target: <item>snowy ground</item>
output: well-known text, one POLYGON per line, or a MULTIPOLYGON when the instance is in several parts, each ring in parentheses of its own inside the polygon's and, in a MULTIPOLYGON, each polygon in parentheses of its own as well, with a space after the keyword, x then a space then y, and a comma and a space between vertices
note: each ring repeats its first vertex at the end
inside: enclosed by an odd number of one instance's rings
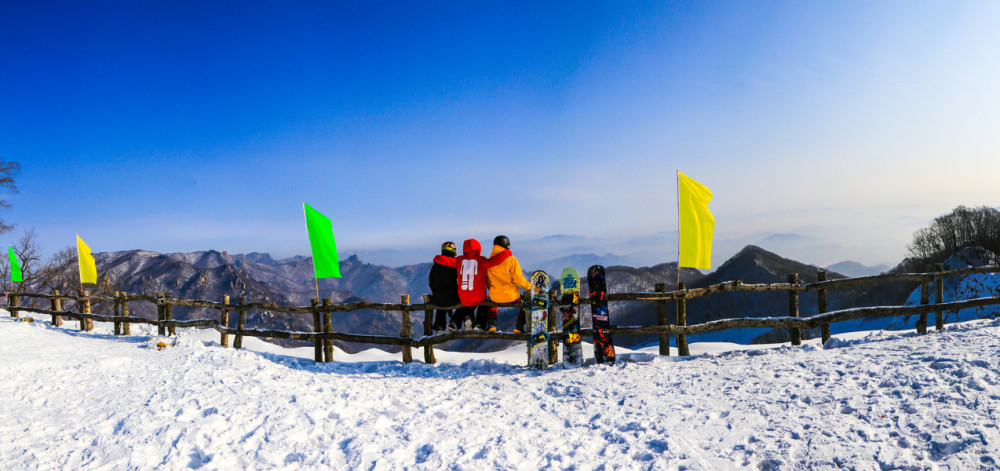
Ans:
POLYGON ((90 334, 50 326, 47 321, 17 322, 3 314, 0 320, 0 462, 4 469, 525 469, 830 469, 1000 469, 1000 321, 972 321, 921 337, 905 332, 839 335, 824 349, 814 341, 801 347, 744 347, 692 344, 693 358, 659 357, 651 352, 620 352, 618 365, 528 371, 523 345, 497 354, 437 353, 439 365, 401 364, 399 356, 371 350, 354 356, 337 351, 335 363, 314 365, 311 349, 288 351, 247 338, 248 350, 220 349, 215 332, 186 331, 172 345, 158 352, 149 336, 111 337, 106 323, 90 334))

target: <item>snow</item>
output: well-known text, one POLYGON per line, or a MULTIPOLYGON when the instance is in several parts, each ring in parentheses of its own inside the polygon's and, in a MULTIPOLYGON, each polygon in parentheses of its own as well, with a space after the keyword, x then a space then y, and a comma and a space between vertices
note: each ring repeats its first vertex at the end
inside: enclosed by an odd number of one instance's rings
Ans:
POLYGON ((692 357, 658 357, 655 347, 633 352, 621 349, 617 365, 594 365, 590 345, 583 347, 589 362, 580 368, 554 367, 542 372, 528 370, 523 344, 499 353, 458 353, 435 351, 439 364, 401 363, 399 356, 371 349, 351 356, 337 350, 334 363, 313 364, 311 348, 288 350, 247 337, 245 350, 221 349, 215 332, 181 329, 177 338, 159 338, 133 325, 134 336, 114 337, 105 323, 88 333, 51 326, 47 321, 19 322, 2 314, 0 324, 0 461, 5 469, 683 469, 968 469, 997 468, 1000 451, 1000 320, 974 320, 919 336, 911 332, 863 332, 835 336, 823 347, 814 339, 800 347, 691 344, 692 357))

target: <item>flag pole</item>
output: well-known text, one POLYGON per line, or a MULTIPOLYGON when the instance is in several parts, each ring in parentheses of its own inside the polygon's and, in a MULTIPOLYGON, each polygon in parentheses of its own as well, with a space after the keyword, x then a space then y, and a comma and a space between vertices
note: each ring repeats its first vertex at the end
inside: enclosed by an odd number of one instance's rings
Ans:
POLYGON ((80 238, 78 234, 76 234, 77 240, 78 264, 78 272, 80 276, 80 289, 79 294, 82 295, 83 289, 83 268, 82 264, 83 262, 79 244, 80 238))
MULTIPOLYGON (((315 256, 311 257, 314 268, 314 283, 316 295, 316 299, 319 303, 320 299, 318 287, 318 278, 316 275, 315 256)), ((308 222, 305 207, 304 201, 302 204, 304 220, 305 225, 308 233, 308 222)))
POLYGON ((677 205, 678 213, 677 211, 678 223, 678 254, 677 277, 677 289, 679 289, 680 283, 680 271, 681 243, 680 239, 681 235, 681 231, 680 222, 681 224, 680 215, 681 208, 680 203, 679 174, 679 170, 676 170, 677 201, 677 205))

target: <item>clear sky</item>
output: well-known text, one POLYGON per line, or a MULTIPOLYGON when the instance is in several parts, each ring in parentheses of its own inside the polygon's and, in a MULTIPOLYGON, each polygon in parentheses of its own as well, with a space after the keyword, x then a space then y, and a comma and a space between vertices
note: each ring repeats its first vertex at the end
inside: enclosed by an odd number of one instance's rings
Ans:
POLYGON ((861 263, 899 262, 914 230, 959 204, 1000 206, 1000 2, 372 2, 169 2, 5 2, 0 12, 0 156, 24 167, 3 219, 18 226, 8 239, 33 226, 46 253, 72 245, 78 232, 96 252, 139 248, 164 252, 213 249, 286 255, 309 253, 300 203, 306 202, 332 219, 340 251, 438 245, 441 240, 502 233, 521 239, 549 235, 640 236, 677 229, 675 173, 678 169, 712 189, 718 238, 748 240, 767 232, 803 234, 852 244, 861 263))

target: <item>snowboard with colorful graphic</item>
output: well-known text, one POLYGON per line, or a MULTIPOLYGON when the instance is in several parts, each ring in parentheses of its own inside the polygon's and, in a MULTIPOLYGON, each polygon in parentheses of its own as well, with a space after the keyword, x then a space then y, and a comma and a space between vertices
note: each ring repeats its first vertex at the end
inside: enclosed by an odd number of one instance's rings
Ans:
POLYGON ((548 346, 549 334, 547 328, 547 321, 549 302, 549 277, 545 272, 540 270, 532 273, 530 278, 531 290, 531 303, 530 310, 527 314, 530 320, 528 325, 530 336, 528 343, 528 363, 530 367, 537 369, 544 369, 548 367, 548 346))
POLYGON ((615 360, 615 354, 613 340, 610 331, 609 311, 607 301, 605 270, 603 266, 596 265, 589 268, 587 273, 590 298, 595 358, 598 364, 605 363, 613 364, 615 360))
POLYGON ((580 276, 575 268, 566 268, 560 274, 560 309, 562 316, 563 333, 565 334, 563 355, 564 363, 574 365, 581 365, 583 360, 581 338, 579 333, 580 325, 578 308, 580 289, 580 276))

